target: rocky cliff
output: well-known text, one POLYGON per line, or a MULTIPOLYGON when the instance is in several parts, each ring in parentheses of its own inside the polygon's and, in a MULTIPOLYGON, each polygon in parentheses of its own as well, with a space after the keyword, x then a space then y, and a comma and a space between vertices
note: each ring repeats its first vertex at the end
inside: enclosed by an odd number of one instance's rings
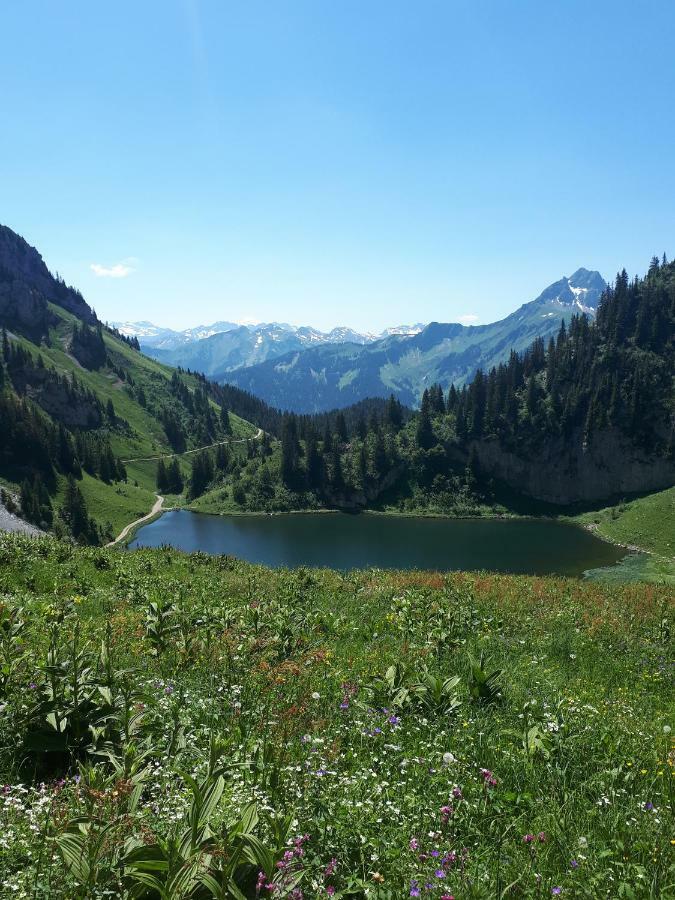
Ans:
POLYGON ((44 338, 53 320, 47 304, 50 302, 61 307, 89 324, 96 324, 97 318, 80 293, 50 273, 40 254, 21 237, 6 226, 0 225, 0 325, 16 331, 35 341, 44 338))
POLYGON ((591 443, 585 443, 579 431, 568 441, 551 441, 543 446, 535 459, 524 459, 504 449, 496 439, 472 442, 482 472, 507 484, 513 489, 533 498, 555 504, 566 505, 582 502, 591 502, 638 493, 661 490, 675 484, 675 459, 664 456, 654 456, 627 443, 618 432, 608 429, 595 434, 591 443))

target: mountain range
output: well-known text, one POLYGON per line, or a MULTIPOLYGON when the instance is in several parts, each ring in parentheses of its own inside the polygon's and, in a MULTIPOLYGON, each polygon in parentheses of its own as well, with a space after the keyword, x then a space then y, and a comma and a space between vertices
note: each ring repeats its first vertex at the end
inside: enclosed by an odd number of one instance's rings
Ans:
POLYGON ((478 367, 486 370, 508 359, 510 352, 526 349, 535 337, 547 337, 556 333, 562 320, 569 321, 574 314, 584 313, 592 317, 606 284, 599 272, 582 268, 548 286, 536 299, 525 304, 501 321, 485 325, 468 326, 457 323, 412 324, 389 328, 377 335, 342 327, 325 333, 308 326, 295 327, 280 322, 252 325, 221 322, 177 332, 145 322, 111 323, 124 335, 137 337, 144 352, 163 363, 200 372, 219 382, 233 384, 252 393, 276 407, 305 413, 344 407, 368 398, 394 395, 405 404, 416 407, 425 388, 434 383, 461 386, 469 381, 478 367))
MULTIPOLYGON (((239 368, 241 363, 237 362, 237 354, 230 360, 227 355, 233 343, 252 347, 253 361, 243 364, 254 364, 266 358, 294 349, 327 343, 332 344, 349 342, 364 345, 392 335, 412 335, 418 333, 425 327, 422 323, 390 327, 379 333, 362 333, 345 326, 336 327, 326 333, 310 326, 294 326, 283 322, 251 323, 221 321, 179 331, 161 327, 147 321, 134 322, 111 322, 111 326, 127 337, 136 337, 144 350, 170 364, 193 368, 203 356, 205 363, 216 357, 219 351, 226 354, 218 367, 222 369, 229 364, 231 368, 239 368), (212 337, 215 350, 193 345, 212 337), (226 333, 235 339, 226 341, 221 336, 226 333)), ((213 374, 202 368, 203 372, 208 375, 213 374)))
MULTIPOLYGON (((501 322, 483 326, 432 323, 413 335, 392 335, 367 343, 319 343, 228 373, 243 386, 216 383, 195 372, 172 369, 140 353, 137 338, 103 326, 80 293, 49 272, 37 250, 8 228, 0 229, 0 505, 19 507, 27 520, 89 544, 108 540, 127 522, 144 514, 154 501, 154 489, 181 496, 207 511, 279 511, 327 506, 353 509, 378 503, 409 511, 429 509, 465 514, 483 503, 493 509, 503 491, 557 505, 597 500, 670 485, 673 477, 672 386, 675 265, 653 259, 647 277, 630 282, 624 271, 610 290, 598 273, 581 269, 557 282, 501 322), (302 410, 342 406, 339 412, 299 418, 271 407, 256 394, 267 394, 275 405, 302 410), (405 410, 390 393, 414 403, 422 392, 420 411, 405 410), (375 398, 345 408, 345 403, 369 395, 375 398), (461 389, 444 392, 441 387, 451 382, 461 389)), ((239 332, 239 328, 186 343, 202 347, 239 332)), ((288 333, 284 326, 265 326, 267 334, 288 333)), ((256 341, 256 328, 243 328, 256 341)))
POLYGON ((235 385, 260 397, 273 406, 305 413, 346 406, 368 397, 395 395, 405 405, 416 406, 425 388, 439 382, 446 390, 452 383, 459 387, 470 381, 478 367, 487 370, 508 359, 511 351, 523 351, 537 337, 547 338, 557 333, 562 319, 568 321, 576 314, 583 313, 593 317, 606 283, 598 272, 580 268, 569 277, 563 277, 549 286, 534 300, 525 304, 501 321, 485 325, 469 326, 456 323, 431 323, 415 334, 390 336, 362 345, 351 343, 327 344, 295 349, 254 365, 243 366, 235 370, 219 369, 214 359, 212 377, 235 385))

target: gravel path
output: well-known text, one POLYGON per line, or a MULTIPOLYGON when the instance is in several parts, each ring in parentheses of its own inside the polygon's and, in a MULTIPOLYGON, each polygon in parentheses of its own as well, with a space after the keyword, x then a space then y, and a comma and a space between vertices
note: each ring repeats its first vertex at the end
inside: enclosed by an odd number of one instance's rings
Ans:
MULTIPOLYGON (((122 459, 121 463, 130 463, 142 461, 153 461, 163 459, 169 459, 175 457, 193 454, 222 445, 246 443, 250 438, 244 438, 242 439, 229 439, 189 450, 168 454, 138 458, 122 459)), ((258 440, 262 439, 264 433, 262 429, 258 428, 256 435, 250 440, 258 440)))
POLYGON ((150 512, 144 516, 125 526, 121 533, 112 541, 105 545, 110 548, 126 538, 130 531, 137 525, 154 517, 157 513, 161 512, 164 500, 160 495, 156 495, 156 500, 150 512))

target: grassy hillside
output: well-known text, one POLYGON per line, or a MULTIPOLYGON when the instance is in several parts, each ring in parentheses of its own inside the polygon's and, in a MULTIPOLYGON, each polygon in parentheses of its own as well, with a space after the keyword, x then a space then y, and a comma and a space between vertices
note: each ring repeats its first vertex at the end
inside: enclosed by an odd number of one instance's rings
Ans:
POLYGON ((228 559, 161 551, 125 553, 1 536, 2 646, 0 741, 0 882, 4 894, 61 899, 100 897, 275 897, 436 898, 548 897, 667 897, 675 890, 671 842, 673 808, 672 675, 668 667, 673 625, 673 591, 648 585, 611 586, 560 579, 454 574, 267 570, 228 559))
POLYGON ((616 543, 646 551, 650 556, 629 557, 610 573, 602 572, 601 578, 613 577, 622 580, 643 580, 675 586, 675 487, 663 491, 595 511, 586 512, 573 518, 575 522, 589 527, 601 536, 616 543))
MULTIPOLYGON (((89 513, 102 525, 111 525, 115 535, 125 524, 148 511, 154 499, 157 463, 151 460, 133 462, 134 458, 173 454, 161 417, 162 408, 181 409, 180 404, 170 391, 173 370, 143 355, 108 331, 102 331, 107 361, 99 368, 86 368, 68 351, 76 317, 60 307, 50 303, 48 307, 53 319, 48 336, 38 347, 25 337, 13 333, 10 344, 21 346, 35 360, 40 356, 46 368, 74 379, 84 388, 91 391, 105 408, 110 400, 114 407, 116 421, 96 430, 108 439, 115 456, 125 461, 128 481, 107 483, 85 473, 78 485, 85 499, 89 513)), ((231 413, 231 440, 254 436, 258 429, 231 413)), ((183 373, 180 379, 189 392, 194 393, 199 385, 197 377, 183 373)), ((57 508, 64 498, 66 477, 59 477, 54 501, 57 508)), ((190 456, 178 455, 184 478, 190 470, 190 456)), ((187 434, 187 449, 199 446, 200 436, 187 434)), ((9 476, 3 479, 10 488, 19 489, 9 476)), ((219 414, 219 407, 211 401, 214 414, 219 414)))
POLYGON ((599 534, 609 539, 625 545, 634 545, 666 558, 675 559, 675 487, 670 489, 582 515, 576 518, 580 523, 593 525, 599 534))

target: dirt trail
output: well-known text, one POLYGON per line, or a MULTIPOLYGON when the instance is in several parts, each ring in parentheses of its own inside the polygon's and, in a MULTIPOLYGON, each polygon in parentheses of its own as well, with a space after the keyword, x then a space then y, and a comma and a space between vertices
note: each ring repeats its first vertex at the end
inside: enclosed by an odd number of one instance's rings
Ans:
POLYGON ((124 540, 132 529, 136 526, 150 519, 162 510, 164 499, 161 495, 156 495, 156 501, 149 513, 125 526, 118 536, 112 541, 105 546, 111 547, 124 540))
POLYGON ((223 445, 243 443, 250 439, 255 440, 260 440, 263 436, 263 431, 260 427, 254 438, 231 439, 222 441, 185 451, 148 457, 132 458, 122 460, 124 464, 142 461, 154 461, 192 454, 199 452, 203 450, 223 445))

